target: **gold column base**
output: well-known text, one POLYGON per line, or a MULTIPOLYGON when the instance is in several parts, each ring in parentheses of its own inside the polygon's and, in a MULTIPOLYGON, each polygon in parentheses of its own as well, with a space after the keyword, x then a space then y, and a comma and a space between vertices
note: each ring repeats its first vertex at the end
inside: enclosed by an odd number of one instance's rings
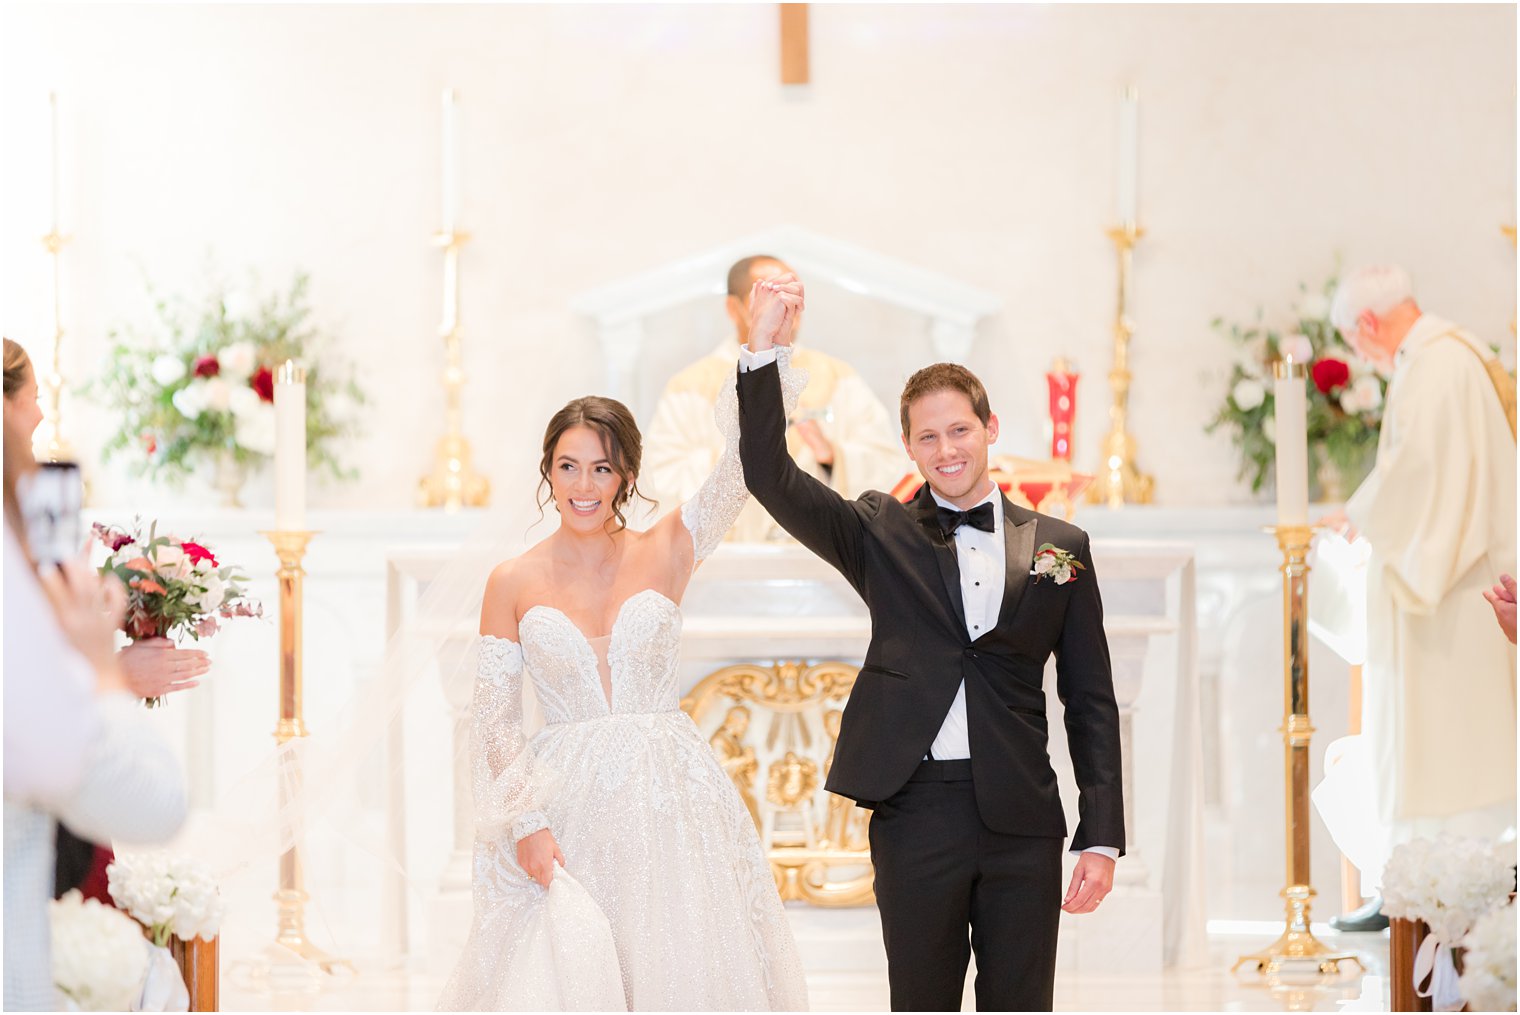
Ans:
POLYGON ((1276 941, 1261 951, 1242 956, 1231 969, 1234 973, 1247 964, 1254 964, 1256 973, 1270 975, 1283 971, 1288 967, 1313 965, 1320 975, 1339 975, 1342 962, 1352 962, 1360 972, 1366 972, 1365 966, 1357 954, 1333 949, 1319 940, 1310 929, 1310 899, 1317 894, 1309 885, 1291 885, 1280 893, 1286 902, 1288 927, 1276 941))

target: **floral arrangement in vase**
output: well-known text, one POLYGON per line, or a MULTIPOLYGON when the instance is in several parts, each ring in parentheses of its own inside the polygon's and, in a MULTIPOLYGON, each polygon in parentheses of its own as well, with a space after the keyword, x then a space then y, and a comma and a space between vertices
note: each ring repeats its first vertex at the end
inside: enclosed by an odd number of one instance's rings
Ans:
POLYGON ((356 432, 358 407, 365 401, 350 366, 330 354, 331 339, 310 324, 309 277, 299 273, 287 293, 271 295, 254 304, 220 286, 198 303, 154 297, 155 321, 147 328, 128 327, 116 331, 105 368, 89 387, 118 416, 119 424, 103 449, 106 458, 124 457, 133 473, 178 482, 208 466, 217 470, 216 484, 232 506, 245 471, 270 461, 275 450, 274 383, 276 369, 290 358, 306 367, 306 421, 309 464, 343 480, 354 476, 337 458, 336 444, 356 432))
MULTIPOLYGON (((245 577, 236 566, 222 565, 208 548, 198 542, 159 535, 154 522, 145 533, 139 521, 132 532, 95 523, 93 535, 109 552, 99 571, 116 575, 127 588, 128 605, 122 627, 130 639, 188 637, 195 640, 215 634, 222 618, 262 616, 262 605, 248 597, 244 587, 245 577)), ((149 708, 162 704, 162 697, 146 699, 149 708)))
POLYGON ((197 938, 209 941, 217 936, 225 911, 217 882, 203 866, 190 858, 157 852, 125 856, 118 854, 107 868, 108 886, 113 902, 147 928, 154 945, 165 946, 171 935, 185 941, 197 938))
POLYGON ((91 899, 85 899, 76 888, 50 905, 52 978, 59 995, 76 1011, 127 1011, 136 1008, 150 968, 150 951, 138 924, 121 911, 91 899))
MULTIPOLYGON (((1382 876, 1383 912, 1388 917, 1425 922, 1430 928, 1414 960, 1414 985, 1421 996, 1431 996, 1434 1011, 1455 1011, 1462 1007, 1458 972, 1453 959, 1453 949, 1462 947, 1483 916, 1502 907, 1507 908, 1515 885, 1515 870, 1494 845, 1479 839, 1444 835, 1435 839, 1415 839, 1394 847, 1382 876), (1429 976, 1428 989, 1419 986, 1429 976)), ((1490 942, 1495 951, 1503 945, 1497 935, 1478 943, 1490 942)), ((1512 931, 1508 941, 1512 959, 1514 938, 1512 931)), ((1513 921, 1513 909, 1508 910, 1508 918, 1513 921)), ((1484 927, 1485 935, 1492 934, 1492 929, 1484 927)), ((1509 982, 1514 983, 1512 965, 1509 982)))
POLYGON ((1301 298, 1282 327, 1267 327, 1259 311, 1256 321, 1246 326, 1216 318, 1211 325, 1239 350, 1230 371, 1226 395, 1206 429, 1210 433, 1225 427, 1240 454, 1239 478, 1249 481, 1252 492, 1259 492, 1273 473, 1275 458, 1273 364, 1289 357, 1309 365, 1308 414, 1308 444, 1317 467, 1312 477, 1319 500, 1340 501, 1350 494, 1373 465, 1387 382, 1357 357, 1329 319, 1330 301, 1339 280, 1332 276, 1315 292, 1301 285, 1301 298))

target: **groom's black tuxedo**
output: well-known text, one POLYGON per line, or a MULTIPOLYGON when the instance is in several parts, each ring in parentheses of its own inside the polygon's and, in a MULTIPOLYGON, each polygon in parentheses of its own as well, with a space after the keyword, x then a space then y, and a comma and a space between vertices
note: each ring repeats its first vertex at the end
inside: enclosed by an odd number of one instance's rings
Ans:
MULTIPOLYGON (((784 529, 843 574, 869 607, 873 636, 845 711, 826 788, 877 809, 872 826, 879 898, 893 973, 893 1007, 959 1005, 959 993, 928 995, 900 990, 887 901, 876 829, 912 824, 906 803, 928 780, 949 787, 922 764, 964 680, 970 778, 950 776, 967 795, 968 815, 999 838, 1029 837, 1058 845, 1042 855, 1039 872, 1018 874, 1046 880, 1051 855, 1059 881, 1059 843, 1067 830, 1049 757, 1043 674, 1052 653, 1077 784, 1080 820, 1070 847, 1124 846, 1119 727, 1098 590, 1086 534, 1075 526, 1013 505, 1003 498, 1006 584, 996 624, 976 638, 967 631, 955 545, 941 530, 936 503, 927 485, 907 505, 875 490, 849 502, 796 467, 787 452, 779 370, 774 364, 739 373, 740 448, 747 488, 784 529), (1065 585, 1030 575, 1035 549, 1046 542, 1071 552, 1087 569, 1065 585)), ((924 815, 908 836, 930 853, 947 815, 942 803, 913 809, 924 815)), ((1052 976, 1060 884, 1046 914, 1043 902, 1033 923, 1049 927, 1048 958, 1052 976)), ((976 899, 958 925, 962 952, 968 918, 976 937, 976 899)), ((1019 995, 1027 1005, 1049 1006, 1047 992, 1019 995)), ((987 970, 979 944, 979 1003, 987 970)), ((923 870, 901 869, 901 876, 922 882, 923 870)))

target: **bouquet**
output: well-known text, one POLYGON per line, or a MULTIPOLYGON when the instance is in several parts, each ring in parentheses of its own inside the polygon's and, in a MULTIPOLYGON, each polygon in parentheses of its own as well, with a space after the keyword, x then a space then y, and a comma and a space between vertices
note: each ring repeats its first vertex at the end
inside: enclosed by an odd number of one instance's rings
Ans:
POLYGON ((113 332, 114 344, 104 371, 89 387, 119 416, 119 426, 104 448, 106 458, 125 453, 133 472, 180 482, 200 466, 229 457, 237 467, 262 465, 275 451, 274 371, 289 358, 305 364, 308 461, 315 468, 324 468, 335 478, 351 478, 354 473, 341 467, 333 449, 336 442, 357 432, 357 408, 365 401, 349 367, 325 352, 331 340, 309 324, 308 277, 298 274, 287 296, 273 295, 257 305, 219 287, 197 305, 154 297, 157 320, 148 329, 113 332))
POLYGON ((1226 427, 1241 456, 1239 478, 1249 479, 1253 493, 1261 490, 1275 463, 1274 398, 1271 383, 1273 364, 1287 357, 1310 366, 1307 427, 1309 448, 1322 469, 1321 496, 1338 501, 1343 493, 1324 480, 1331 475, 1353 486, 1370 470, 1380 430, 1386 381, 1357 358, 1329 319, 1330 299, 1338 282, 1333 276, 1315 293, 1301 286, 1301 297, 1284 328, 1266 327, 1259 311, 1255 323, 1244 326, 1216 318, 1211 325, 1239 348, 1239 356, 1230 371, 1227 394, 1205 432, 1226 427))
POLYGON ((165 946, 171 934, 186 941, 198 937, 209 942, 217 936, 224 911, 218 885, 212 876, 198 863, 186 857, 173 857, 159 852, 134 856, 118 855, 107 868, 108 888, 115 903, 149 929, 154 945, 165 946))
MULTIPOLYGON (((195 640, 213 635, 219 628, 219 619, 262 616, 262 605, 248 597, 243 585, 247 578, 234 566, 222 566, 210 550, 198 542, 158 535, 155 522, 144 535, 139 521, 130 532, 96 523, 93 527, 94 536, 110 551, 99 572, 115 574, 127 587, 128 605, 123 626, 125 633, 134 640, 154 637, 177 638, 187 636, 195 640)), ((146 700, 150 708, 162 703, 161 697, 146 700)))
POLYGON ((1515 1011, 1517 1002, 1517 931, 1515 905, 1511 903, 1492 910, 1478 918, 1464 939, 1463 969, 1459 979, 1460 995, 1474 1011, 1515 1011))
POLYGON ((57 990, 81 1011, 131 1011, 139 1000, 149 969, 149 952, 139 926, 125 914, 93 899, 85 900, 78 890, 72 890, 50 905, 53 982, 57 990))

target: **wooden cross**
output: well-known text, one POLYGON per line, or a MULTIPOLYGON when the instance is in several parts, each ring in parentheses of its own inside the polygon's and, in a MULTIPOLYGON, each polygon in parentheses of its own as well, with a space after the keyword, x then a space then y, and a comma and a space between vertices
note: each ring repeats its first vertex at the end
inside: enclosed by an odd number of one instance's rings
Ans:
POLYGON ((808 3, 783 3, 778 5, 780 13, 780 27, 781 83, 785 85, 807 84, 809 80, 808 31, 808 3))

